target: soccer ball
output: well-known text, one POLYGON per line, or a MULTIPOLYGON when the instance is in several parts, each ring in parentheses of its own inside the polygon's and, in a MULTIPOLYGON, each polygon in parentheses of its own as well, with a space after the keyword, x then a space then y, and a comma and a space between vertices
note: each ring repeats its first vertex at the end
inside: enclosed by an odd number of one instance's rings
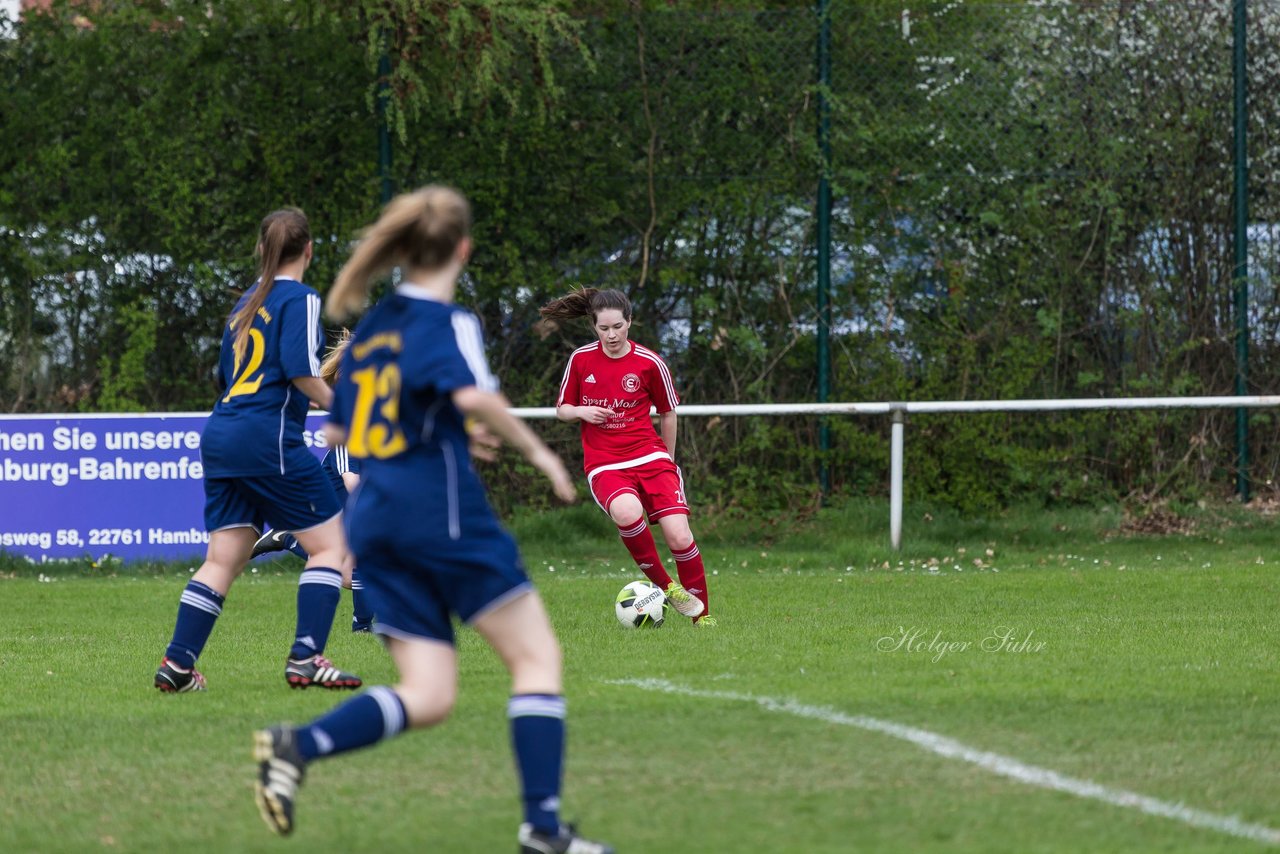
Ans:
POLYGON ((624 627, 630 628, 649 627, 656 628, 662 626, 665 614, 666 597, 663 591, 648 581, 632 581, 623 587, 616 597, 615 614, 624 627))

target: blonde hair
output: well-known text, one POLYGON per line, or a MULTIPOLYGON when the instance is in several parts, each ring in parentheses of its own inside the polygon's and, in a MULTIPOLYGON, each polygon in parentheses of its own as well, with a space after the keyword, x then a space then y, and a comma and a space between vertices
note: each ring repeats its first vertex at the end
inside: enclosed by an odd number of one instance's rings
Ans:
POLYGON ((335 385, 338 378, 339 368, 342 358, 349 346, 353 336, 350 330, 343 329, 340 338, 329 350, 321 364, 320 371, 320 377, 331 387, 335 385))
POLYGON ((399 265, 430 271, 445 267, 453 258, 459 245, 471 234, 471 215, 469 203, 456 189, 441 185, 430 185, 398 197, 388 204, 378 221, 364 232, 363 238, 339 274, 327 298, 327 313, 334 318, 341 321, 361 311, 366 304, 372 281, 399 265))
POLYGON ((282 208, 269 214, 261 223, 259 240, 255 250, 261 259, 257 288, 249 299, 228 320, 234 334, 234 352, 237 365, 243 361, 253 317, 263 305, 273 286, 276 274, 281 266, 302 256, 311 240, 309 224, 305 215, 299 208, 282 208))

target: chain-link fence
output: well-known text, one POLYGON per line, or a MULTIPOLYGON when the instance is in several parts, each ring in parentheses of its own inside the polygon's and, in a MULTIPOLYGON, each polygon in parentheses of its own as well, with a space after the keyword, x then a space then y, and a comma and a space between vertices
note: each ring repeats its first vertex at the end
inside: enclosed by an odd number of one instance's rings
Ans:
MULTIPOLYGON (((1230 393, 1235 370, 1233 300, 1231 5, 1197 2, 904 3, 831 1, 831 86, 818 86, 816 53, 822 20, 815 8, 704 12, 638 8, 580 19, 574 40, 510 70, 503 95, 487 101, 425 98, 394 139, 393 179, 400 188, 440 179, 462 186, 477 205, 479 250, 464 289, 487 325, 492 357, 517 404, 548 404, 569 346, 590 334, 582 327, 542 338, 532 332, 538 305, 576 283, 623 287, 636 302, 636 337, 666 352, 689 402, 807 401, 816 395, 815 193, 824 165, 817 142, 819 96, 831 103, 833 397, 847 400, 1230 393)), ((4 410, 95 408, 119 400, 150 408, 202 408, 228 280, 249 274, 254 224, 280 202, 303 205, 321 237, 314 277, 322 290, 341 262, 357 225, 373 218, 380 194, 368 34, 308 21, 264 26, 228 15, 174 28, 135 28, 123 49, 121 29, 46 28, 5 44, 6 112, 27 120, 4 123, 7 177, 0 179, 0 223, 5 231, 4 410)), ((959 502, 988 503, 1027 493, 1047 497, 1227 484, 1234 453, 1227 414, 922 422, 913 451, 914 486, 959 502)), ((1249 3, 1251 390, 1273 391, 1280 376, 1276 180, 1280 165, 1280 2, 1249 3)), ((816 427, 808 420, 691 423, 685 465, 700 473, 704 499, 730 506, 742 496, 789 505, 814 494, 816 427)), ((885 473, 881 425, 838 424, 829 458, 837 490, 878 489, 885 473)), ((1267 413, 1252 415, 1257 480, 1277 468, 1267 413)))
MULTIPOLYGON (((858 98, 860 103, 838 113, 853 144, 836 149, 837 173, 849 176, 844 236, 856 289, 881 288, 866 305, 890 306, 912 299, 932 308, 942 296, 1032 306, 1080 356, 1059 352, 1046 394, 1073 391, 1071 363, 1090 355, 1098 361, 1081 367, 1088 385, 1114 392, 1131 379, 1190 369, 1204 386, 1228 391, 1232 372, 1232 48, 1231 5, 1188 2, 1119 2, 897 7, 863 13, 854 54, 838 64, 837 97, 858 98), (1202 359, 1182 349, 1192 338, 1207 348, 1202 359), (896 295, 892 282, 912 277, 896 295)), ((1274 178, 1280 163, 1274 132, 1280 81, 1280 6, 1253 2, 1249 54, 1253 304, 1253 327, 1261 343, 1276 338, 1274 178)), ((883 307, 869 319, 885 321, 883 307)))
MULTIPOLYGON (((1231 392, 1236 368, 1232 238, 1232 5, 1185 2, 1021 3, 1015 4, 862 5, 839 19, 834 87, 845 145, 835 147, 835 172, 843 184, 835 237, 846 253, 844 314, 835 321, 868 333, 839 338, 846 389, 885 371, 866 359, 876 340, 890 343, 918 397, 1068 397, 1231 392)), ((1229 485, 1233 436, 1229 413, 1117 423, 1115 418, 1036 426, 1022 448, 1044 450, 1044 460, 1070 461, 1074 476, 1050 477, 1051 493, 1086 491, 1089 475, 1150 490, 1187 475, 1229 485)), ((1272 186, 1280 161, 1273 137, 1280 90, 1280 5, 1251 2, 1248 32, 1251 182, 1251 389, 1275 389, 1277 202, 1272 186)), ((971 486, 995 476, 1016 484, 1028 471, 1014 456, 989 450, 1005 429, 995 423, 977 432, 930 422, 925 432, 953 452, 938 472, 968 472, 971 486)), ((1269 414, 1259 414, 1254 439, 1266 471, 1274 471, 1269 414)), ((927 469, 947 450, 920 460, 927 469)))

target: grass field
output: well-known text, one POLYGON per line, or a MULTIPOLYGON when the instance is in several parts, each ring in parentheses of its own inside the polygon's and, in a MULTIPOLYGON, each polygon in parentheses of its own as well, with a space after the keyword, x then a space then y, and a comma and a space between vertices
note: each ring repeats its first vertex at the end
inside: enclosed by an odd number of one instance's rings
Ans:
MULTIPOLYGON (((1276 641, 1280 523, 1239 509, 1201 512, 1190 535, 1125 536, 1117 511, 1020 512, 970 521, 911 507, 902 554, 887 551, 883 504, 856 504, 793 527, 705 521, 697 529, 721 627, 701 632, 674 618, 658 631, 623 631, 610 613, 613 594, 635 572, 593 507, 516 521, 530 571, 547 601, 566 652, 570 734, 564 814, 625 852, 812 852, 1253 851, 1280 842, 1280 682, 1276 641), (1105 789, 1094 799, 1018 780, 991 753, 1105 789), (1171 808, 1171 818, 1119 803, 1116 791, 1136 793, 1171 808)), ((7 851, 512 851, 519 812, 505 719, 506 676, 496 658, 471 633, 462 634, 462 690, 456 713, 444 726, 312 767, 299 801, 298 832, 286 842, 269 835, 253 807, 249 732, 269 722, 306 720, 334 705, 340 694, 288 690, 281 669, 292 630, 296 562, 261 564, 236 585, 201 663, 211 689, 203 695, 161 696, 150 677, 168 639, 185 570, 29 566, 11 558, 0 561, 0 849, 7 851)), ((393 679, 389 661, 373 638, 348 634, 349 602, 345 594, 329 655, 373 684, 393 679)))

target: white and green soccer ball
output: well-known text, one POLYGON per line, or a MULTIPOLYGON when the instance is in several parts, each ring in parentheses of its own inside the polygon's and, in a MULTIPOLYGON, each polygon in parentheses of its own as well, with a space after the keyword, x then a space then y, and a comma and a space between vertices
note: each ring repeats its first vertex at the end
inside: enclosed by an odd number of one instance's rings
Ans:
POLYGON ((665 614, 666 597, 663 591, 648 581, 632 581, 623 587, 616 597, 615 612, 622 625, 629 628, 651 627, 656 628, 662 626, 665 614))

